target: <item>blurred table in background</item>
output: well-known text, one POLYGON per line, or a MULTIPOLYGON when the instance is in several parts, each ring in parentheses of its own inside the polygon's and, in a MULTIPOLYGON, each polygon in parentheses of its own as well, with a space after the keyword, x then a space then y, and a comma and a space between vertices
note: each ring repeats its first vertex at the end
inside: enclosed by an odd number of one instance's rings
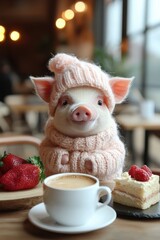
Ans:
POLYGON ((119 114, 116 116, 116 120, 121 129, 122 130, 123 130, 126 137, 127 144, 129 144, 129 147, 131 151, 133 160, 134 162, 135 154, 133 138, 134 130, 138 128, 142 128, 144 131, 144 143, 143 160, 143 164, 149 165, 149 138, 150 134, 154 131, 160 131, 160 114, 155 114, 153 118, 149 119, 143 119, 140 114, 136 113, 132 114, 119 114))
POLYGON ((20 119, 23 115, 26 121, 30 127, 32 131, 36 130, 37 131, 41 131, 43 127, 41 126, 42 124, 42 120, 43 118, 47 119, 48 113, 48 105, 46 104, 41 100, 40 100, 38 96, 34 95, 9 95, 5 98, 5 102, 8 107, 9 107, 13 123, 14 126, 15 124, 15 127, 18 127, 18 119, 20 119))
POLYGON ((0 132, 10 131, 9 130, 9 126, 5 118, 7 116, 8 116, 10 111, 9 110, 8 106, 2 102, 0 102, 0 132))
POLYGON ((48 105, 46 104, 41 100, 40 100, 38 96, 34 95, 8 95, 5 99, 5 103, 9 106, 10 110, 15 113, 24 113, 29 111, 40 112, 45 112, 45 114, 48 110, 48 105))

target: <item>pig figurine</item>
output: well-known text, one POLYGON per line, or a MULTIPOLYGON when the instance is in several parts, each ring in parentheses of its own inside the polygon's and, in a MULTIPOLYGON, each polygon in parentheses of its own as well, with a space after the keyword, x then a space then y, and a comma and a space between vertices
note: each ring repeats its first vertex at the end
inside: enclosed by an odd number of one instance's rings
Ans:
POLYGON ((127 95, 132 79, 113 77, 102 71, 100 67, 88 62, 78 60, 76 57, 61 53, 49 60, 49 70, 54 73, 54 77, 31 77, 37 93, 43 100, 49 104, 49 118, 45 127, 45 137, 40 146, 40 155, 45 167, 45 171, 47 176, 58 173, 67 172, 78 172, 90 174, 98 177, 101 183, 106 183, 121 175, 123 169, 125 156, 125 147, 119 137, 116 123, 112 115, 115 105, 122 102, 127 95))

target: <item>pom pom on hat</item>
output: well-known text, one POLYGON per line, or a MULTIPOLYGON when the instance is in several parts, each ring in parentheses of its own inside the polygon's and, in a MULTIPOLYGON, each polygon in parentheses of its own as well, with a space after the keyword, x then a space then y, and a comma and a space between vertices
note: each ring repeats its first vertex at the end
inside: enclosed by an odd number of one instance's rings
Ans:
POLYGON ((50 59, 48 66, 48 67, 50 71, 56 73, 60 73, 64 71, 68 68, 70 64, 78 64, 79 60, 74 56, 68 55, 63 53, 59 53, 61 54, 58 54, 54 57, 50 59))

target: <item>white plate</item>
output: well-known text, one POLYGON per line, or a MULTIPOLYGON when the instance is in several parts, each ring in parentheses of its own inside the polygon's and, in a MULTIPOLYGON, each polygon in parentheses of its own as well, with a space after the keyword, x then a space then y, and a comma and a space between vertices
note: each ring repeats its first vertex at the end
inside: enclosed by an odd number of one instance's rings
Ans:
POLYGON ((108 206, 104 206, 104 208, 102 208, 98 209, 92 218, 86 225, 73 227, 61 225, 50 219, 50 218, 45 209, 44 203, 41 203, 35 206, 30 210, 28 215, 31 222, 38 227, 45 230, 53 232, 72 234, 75 234, 88 232, 100 229, 105 227, 111 224, 116 218, 116 213, 114 209, 108 206))

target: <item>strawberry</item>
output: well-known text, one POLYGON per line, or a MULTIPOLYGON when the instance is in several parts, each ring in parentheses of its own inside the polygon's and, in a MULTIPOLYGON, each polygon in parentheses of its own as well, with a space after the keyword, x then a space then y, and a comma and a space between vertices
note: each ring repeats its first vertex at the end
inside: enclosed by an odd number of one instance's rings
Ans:
POLYGON ((0 179, 3 174, 0 170, 0 179))
POLYGON ((0 184, 2 184, 2 187, 4 190, 13 191, 28 189, 34 188, 39 182, 40 178, 40 173, 41 171, 39 167, 35 165, 29 164, 22 164, 14 167, 4 174, 3 175, 0 180, 0 184))
POLYGON ((43 164, 39 156, 32 156, 34 157, 30 157, 26 160, 27 162, 27 163, 38 166, 40 169, 40 180, 43 181, 45 177, 44 168, 43 164))
POLYGON ((150 177, 152 176, 152 172, 150 168, 148 166, 144 165, 140 168, 146 171, 150 177))
POLYGON ((144 169, 140 168, 136 170, 135 173, 134 179, 138 181, 140 181, 145 182, 149 180, 150 176, 149 175, 144 169))
POLYGON ((129 170, 128 172, 131 177, 134 178, 135 177, 135 173, 137 170, 138 168, 139 170, 139 167, 135 165, 132 165, 129 170))
POLYGON ((26 160, 15 155, 10 153, 7 154, 5 151, 4 154, 0 159, 0 172, 3 174, 7 172, 7 171, 11 169, 15 166, 22 165, 20 164, 26 163, 26 160))
POLYGON ((43 164, 40 159, 39 157, 35 156, 29 158, 20 164, 16 166, 14 166, 1 176, 0 180, 0 184, 4 190, 13 191, 28 189, 34 188, 39 182, 40 180, 42 181, 45 177, 43 164))

